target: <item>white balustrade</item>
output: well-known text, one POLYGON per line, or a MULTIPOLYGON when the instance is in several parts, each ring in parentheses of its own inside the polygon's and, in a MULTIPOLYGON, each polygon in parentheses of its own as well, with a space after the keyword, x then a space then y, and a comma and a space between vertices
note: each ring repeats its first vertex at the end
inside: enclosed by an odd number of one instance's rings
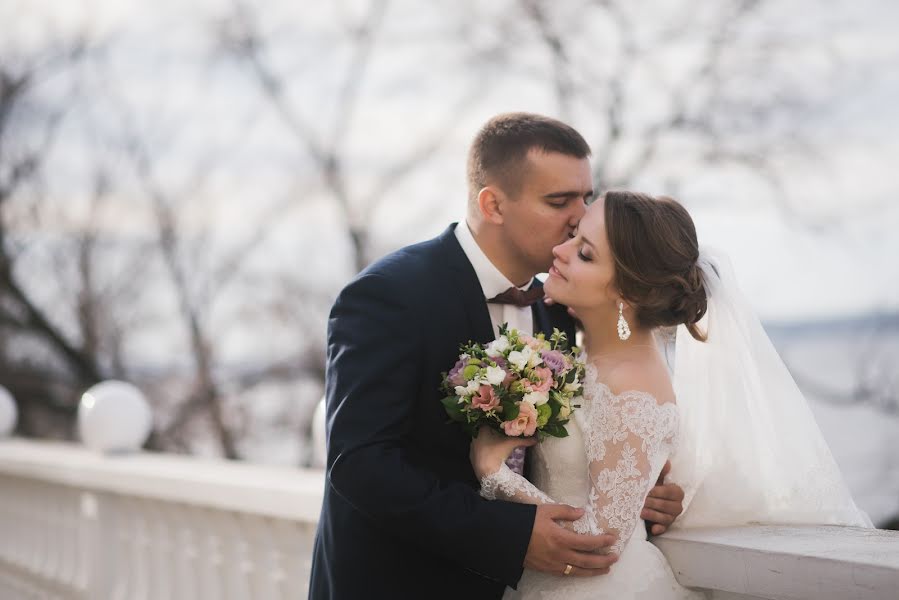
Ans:
MULTIPOLYGON (((313 540, 324 486, 324 471, 273 467, 181 456, 140 453, 106 456, 76 444, 0 438, 0 599, 36 598, 94 600, 276 600, 306 598, 313 540)), ((831 527, 754 527, 672 532, 655 540, 683 584, 709 590, 715 600, 799 599, 842 600, 899 599, 899 532, 831 527)))
POLYGON ((653 540, 666 556, 679 582, 685 585, 713 591, 712 600, 755 600, 762 599, 785 600, 809 599, 820 600, 899 600, 899 532, 834 526, 753 526, 734 528, 712 528, 670 532, 653 540))
POLYGON ((0 443, 0 599, 33 598, 139 600, 190 599, 292 599, 306 596, 313 538, 324 485, 323 472, 158 454, 103 455, 74 444, 6 439, 0 443))

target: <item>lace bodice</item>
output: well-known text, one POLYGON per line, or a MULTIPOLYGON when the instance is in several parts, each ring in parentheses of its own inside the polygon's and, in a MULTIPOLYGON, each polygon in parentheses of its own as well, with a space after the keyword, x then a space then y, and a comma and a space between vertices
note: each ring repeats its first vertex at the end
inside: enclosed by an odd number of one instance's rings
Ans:
POLYGON ((612 550, 619 554, 633 534, 646 497, 674 448, 678 426, 678 413, 675 403, 660 403, 650 393, 635 391, 613 394, 609 388, 598 380, 595 367, 588 365, 585 382, 584 401, 568 425, 569 438, 544 440, 532 453, 533 471, 536 486, 504 465, 496 472, 481 480, 481 494, 486 498, 536 504, 561 502, 585 508, 585 515, 573 524, 576 531, 590 534, 611 533, 619 538, 612 550))

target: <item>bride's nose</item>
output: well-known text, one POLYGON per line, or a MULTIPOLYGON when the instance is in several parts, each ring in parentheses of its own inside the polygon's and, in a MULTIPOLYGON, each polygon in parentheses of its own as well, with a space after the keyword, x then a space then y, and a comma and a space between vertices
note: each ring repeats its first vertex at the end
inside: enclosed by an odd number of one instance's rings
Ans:
POLYGON ((570 244, 571 244, 571 240, 563 243, 555 246, 552 251, 553 256, 558 259, 562 262, 567 262, 567 259, 565 257, 565 247, 570 244))

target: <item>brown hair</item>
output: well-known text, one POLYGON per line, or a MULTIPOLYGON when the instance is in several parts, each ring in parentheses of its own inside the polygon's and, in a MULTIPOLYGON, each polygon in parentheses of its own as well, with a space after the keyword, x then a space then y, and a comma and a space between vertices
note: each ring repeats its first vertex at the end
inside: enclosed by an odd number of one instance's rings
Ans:
POLYGON ((589 146, 582 136, 571 127, 557 120, 536 114, 519 112, 500 114, 489 120, 476 135, 469 150, 467 170, 470 201, 474 201, 481 189, 494 182, 508 192, 516 192, 523 164, 529 151, 536 148, 544 152, 555 152, 578 158, 587 158, 591 153, 589 146))
POLYGON ((707 311, 707 297, 700 268, 697 263, 699 255, 698 243, 694 223, 685 208, 672 198, 661 196, 656 198, 645 194, 626 191, 609 191, 604 194, 604 211, 607 234, 616 272, 615 283, 623 298, 635 308, 637 321, 646 328, 684 324, 695 339, 705 341, 707 337, 696 325, 707 311))

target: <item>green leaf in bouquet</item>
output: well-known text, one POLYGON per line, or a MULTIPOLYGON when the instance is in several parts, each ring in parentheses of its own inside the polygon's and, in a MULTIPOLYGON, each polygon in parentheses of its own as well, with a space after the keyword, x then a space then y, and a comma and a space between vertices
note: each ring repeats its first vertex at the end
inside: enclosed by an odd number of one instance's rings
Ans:
POLYGON ((564 427, 564 423, 560 422, 555 422, 553 423, 548 423, 541 431, 545 434, 550 436, 559 438, 563 438, 568 436, 568 430, 564 427))
POLYGON ((463 405, 459 403, 459 396, 448 396, 440 400, 450 418, 454 421, 461 422, 467 422, 466 414, 463 409, 463 405))
POLYGON ((503 421, 509 421, 513 420, 518 417, 520 410, 518 405, 514 402, 510 400, 502 401, 503 413, 503 421))
POLYGON ((559 413, 561 409, 561 403, 555 395, 555 391, 550 395, 550 399, 545 406, 549 406, 551 411, 550 416, 550 420, 555 420, 559 413))
POLYGON ((568 343, 567 334, 557 328, 554 328, 550 339, 552 345, 552 349, 557 350, 563 351, 563 352, 568 350, 568 343))

